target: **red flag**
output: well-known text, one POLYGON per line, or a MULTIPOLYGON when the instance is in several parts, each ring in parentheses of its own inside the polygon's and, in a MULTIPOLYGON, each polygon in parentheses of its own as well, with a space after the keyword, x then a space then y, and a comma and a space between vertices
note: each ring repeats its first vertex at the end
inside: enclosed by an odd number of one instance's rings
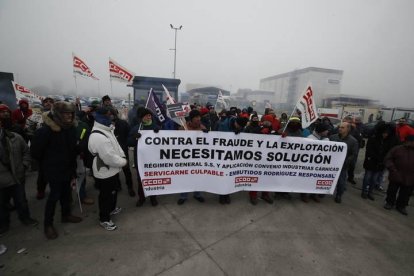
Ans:
POLYGON ((90 77, 95 80, 99 80, 92 72, 85 62, 73 53, 73 72, 86 77, 90 77))
POLYGON ((310 125, 315 121, 317 120, 318 116, 318 115, 313 95, 313 92, 311 86, 308 86, 308 87, 301 96, 296 106, 301 112, 302 122, 302 128, 306 128, 310 125))
POLYGON ((44 98, 27 88, 23 86, 12 81, 13 86, 16 96, 16 98, 37 98, 41 100, 44 98))

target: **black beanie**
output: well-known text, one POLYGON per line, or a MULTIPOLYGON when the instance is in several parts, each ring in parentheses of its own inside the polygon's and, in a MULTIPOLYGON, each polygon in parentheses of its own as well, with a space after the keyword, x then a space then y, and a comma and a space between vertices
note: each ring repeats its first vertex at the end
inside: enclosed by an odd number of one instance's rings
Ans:
POLYGON ((111 98, 107 95, 106 95, 102 97, 102 102, 103 102, 107 100, 111 100, 111 98))
POLYGON ((327 130, 329 130, 329 126, 325 124, 321 123, 316 125, 315 130, 317 133, 321 133, 327 130))
POLYGON ((193 110, 191 110, 189 114, 189 116, 188 116, 190 121, 194 118, 198 116, 202 117, 201 116, 201 115, 200 111, 199 111, 195 109, 193 110))
POLYGON ((142 107, 143 108, 138 108, 137 111, 137 116, 140 120, 141 119, 148 114, 149 114, 153 115, 151 111, 149 109, 142 107))
POLYGON ((242 128, 244 128, 246 125, 248 121, 248 118, 240 117, 239 116, 236 120, 237 124, 242 128))

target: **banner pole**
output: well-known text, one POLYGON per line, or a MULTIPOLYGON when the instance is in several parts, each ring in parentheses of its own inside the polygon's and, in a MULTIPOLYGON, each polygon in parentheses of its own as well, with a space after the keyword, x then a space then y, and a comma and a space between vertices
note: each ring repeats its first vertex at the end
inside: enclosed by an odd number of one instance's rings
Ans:
POLYGON ((74 76, 75 87, 76 91, 76 96, 78 96, 79 92, 78 94, 78 90, 77 81, 76 74, 72 75, 74 76))
POLYGON ((111 97, 113 93, 112 90, 112 80, 110 77, 110 87, 111 97))

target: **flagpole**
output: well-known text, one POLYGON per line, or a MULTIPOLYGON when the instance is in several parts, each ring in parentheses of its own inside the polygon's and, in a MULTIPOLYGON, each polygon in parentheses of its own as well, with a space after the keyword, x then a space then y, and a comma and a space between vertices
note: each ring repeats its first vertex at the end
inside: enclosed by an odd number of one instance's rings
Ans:
POLYGON ((112 79, 110 76, 110 87, 111 97, 113 95, 112 86, 112 79))
POLYGON ((72 75, 74 76, 75 86, 76 92, 76 96, 78 96, 78 90, 77 81, 76 74, 72 75))
MULTIPOLYGON (((146 109, 149 101, 150 95, 150 94, 153 89, 151 88, 148 94, 147 101, 146 102, 145 107, 146 109)), ((142 125, 142 121, 141 119, 140 125, 138 130, 138 134, 140 132, 142 125)))

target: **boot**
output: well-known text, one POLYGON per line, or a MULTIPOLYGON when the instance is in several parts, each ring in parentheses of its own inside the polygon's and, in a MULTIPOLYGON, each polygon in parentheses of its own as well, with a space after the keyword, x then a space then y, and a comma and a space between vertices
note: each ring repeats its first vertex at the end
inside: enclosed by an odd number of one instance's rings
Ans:
POLYGON ((57 232, 53 226, 54 225, 49 225, 51 226, 45 226, 44 232, 47 238, 47 239, 52 240, 57 238, 58 237, 58 233, 57 232))
POLYGON ((139 198, 139 199, 136 204, 136 207, 142 207, 145 202, 145 198, 139 198))
POLYGON ((135 197, 136 194, 132 187, 129 187, 128 189, 128 193, 130 197, 135 197))
POLYGON ((256 197, 252 196, 250 196, 250 203, 253 205, 257 205, 258 201, 256 197))
POLYGON ((155 196, 151 196, 150 199, 151 205, 154 207, 158 205, 158 202, 155 196))
POLYGON ((368 193, 367 198, 373 201, 375 200, 375 199, 371 193, 368 193))
POLYGON ((320 203, 320 200, 317 194, 314 194, 310 195, 310 198, 314 200, 316 203, 320 203))
POLYGON ((310 202, 309 201, 307 195, 308 194, 301 194, 300 196, 302 201, 306 203, 310 202))

